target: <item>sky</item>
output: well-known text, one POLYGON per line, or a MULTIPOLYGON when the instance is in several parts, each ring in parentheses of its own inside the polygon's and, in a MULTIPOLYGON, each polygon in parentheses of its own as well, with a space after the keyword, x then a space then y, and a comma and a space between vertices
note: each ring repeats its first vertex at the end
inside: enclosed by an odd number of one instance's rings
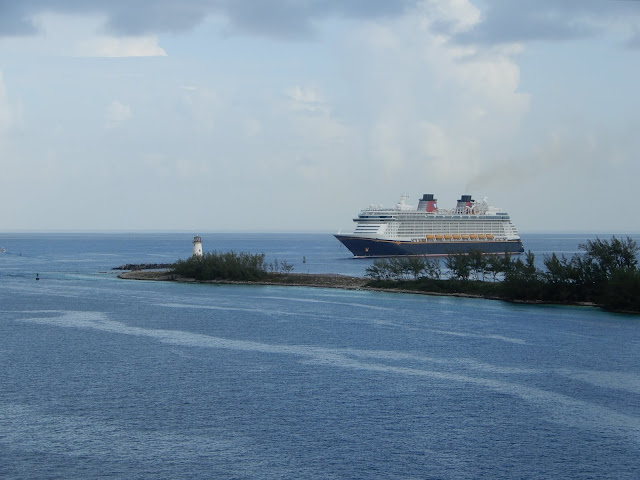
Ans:
POLYGON ((441 207, 453 207, 462 193, 507 210, 520 232, 578 232, 631 233, 640 232, 638 183, 640 175, 640 0, 221 0, 0 0, 0 231, 336 232, 353 230, 353 216, 370 204, 393 206, 404 193, 414 205, 424 193, 434 193, 441 207))

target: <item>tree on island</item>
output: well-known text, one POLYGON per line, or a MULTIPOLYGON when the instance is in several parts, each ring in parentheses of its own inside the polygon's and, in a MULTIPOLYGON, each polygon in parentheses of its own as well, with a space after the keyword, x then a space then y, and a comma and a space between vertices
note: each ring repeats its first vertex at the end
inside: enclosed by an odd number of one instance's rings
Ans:
POLYGON ((396 257, 376 259, 366 271, 366 276, 372 279, 371 285, 389 287, 433 291, 466 292, 513 300, 549 302, 591 302, 612 310, 640 312, 640 272, 637 255, 639 250, 637 243, 628 237, 621 239, 614 237, 610 240, 590 240, 578 246, 585 252, 568 259, 564 256, 559 257, 554 253, 544 258, 545 270, 539 270, 535 264, 535 255, 530 251, 522 258, 514 258, 510 255, 484 255, 478 251, 448 255, 445 261, 447 280, 440 281, 440 268, 434 268, 434 259, 422 258, 417 262, 414 257, 396 257), (488 284, 484 279, 489 274, 493 281, 488 284), (414 280, 408 279, 409 271, 414 280))
POLYGON ((288 274, 292 272, 294 268, 294 265, 287 262, 287 261, 284 261, 280 262, 280 271, 283 273, 288 274))
POLYGON ((253 281, 265 279, 268 275, 281 273, 288 274, 293 271, 295 265, 276 259, 267 265, 264 253, 257 254, 229 252, 213 252, 195 255, 185 260, 179 260, 173 266, 172 274, 187 278, 191 278, 202 281, 216 280, 253 281))
POLYGON ((265 254, 238 253, 231 251, 222 253, 214 252, 209 252, 200 256, 195 255, 185 260, 180 260, 175 264, 171 273, 188 278, 193 278, 197 280, 209 280, 220 279, 244 281, 257 280, 266 277, 265 254))

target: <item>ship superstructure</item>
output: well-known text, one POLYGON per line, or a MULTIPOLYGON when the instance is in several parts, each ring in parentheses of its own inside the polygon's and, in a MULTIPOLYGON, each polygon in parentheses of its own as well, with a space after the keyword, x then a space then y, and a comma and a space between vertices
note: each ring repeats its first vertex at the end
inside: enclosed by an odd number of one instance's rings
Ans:
POLYGON ((407 195, 403 195, 394 208, 385 208, 379 205, 372 205, 362 210, 354 220, 356 227, 353 234, 340 234, 334 235, 357 257, 371 257, 405 255, 447 255, 453 253, 467 253, 473 250, 479 250, 485 253, 520 253, 524 251, 520 237, 508 214, 500 208, 493 207, 488 204, 486 198, 480 202, 473 200, 471 195, 462 195, 454 209, 439 209, 433 194, 424 194, 417 207, 406 204, 407 195))

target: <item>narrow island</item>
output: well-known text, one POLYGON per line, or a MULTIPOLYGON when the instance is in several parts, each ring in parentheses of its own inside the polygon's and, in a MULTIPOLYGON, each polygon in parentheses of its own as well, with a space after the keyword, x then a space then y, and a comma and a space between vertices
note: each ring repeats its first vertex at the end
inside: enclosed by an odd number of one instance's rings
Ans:
POLYGON ((554 254, 544 257, 544 270, 535 267, 535 255, 531 252, 524 254, 524 260, 510 255, 486 255, 479 251, 447 255, 443 260, 443 269, 441 259, 415 256, 401 256, 376 259, 366 270, 366 277, 353 277, 335 274, 309 274, 293 273, 293 266, 285 261, 267 263, 264 254, 225 252, 212 252, 194 256, 171 264, 130 264, 115 268, 129 271, 119 274, 120 278, 129 279, 192 282, 306 286, 472 297, 524 303, 596 306, 614 312, 640 314, 640 272, 637 255, 640 247, 629 237, 622 239, 614 237, 609 240, 595 239, 578 246, 585 252, 568 258, 554 254))

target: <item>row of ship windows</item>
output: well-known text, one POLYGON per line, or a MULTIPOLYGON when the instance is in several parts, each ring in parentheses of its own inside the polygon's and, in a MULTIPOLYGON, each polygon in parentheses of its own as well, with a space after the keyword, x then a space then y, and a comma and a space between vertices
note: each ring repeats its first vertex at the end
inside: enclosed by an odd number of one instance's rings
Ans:
MULTIPOLYGON (((517 232, 512 229, 505 229, 497 227, 495 228, 480 228, 474 229, 458 228, 436 229, 406 228, 391 228, 387 229, 387 233, 396 233, 404 235, 411 235, 418 234, 422 235, 427 234, 454 233, 468 234, 477 233, 491 233, 495 234, 506 233, 516 234, 517 232)), ((374 233, 378 231, 378 227, 374 228, 363 228, 359 227, 354 230, 358 233, 374 233)))
MULTIPOLYGON (((512 225, 506 224, 489 224, 485 223, 473 224, 452 224, 448 223, 440 224, 408 223, 398 224, 388 224, 387 233, 392 234, 398 234, 404 236, 435 234, 472 234, 476 233, 495 234, 517 234, 516 230, 512 225)), ((358 224, 355 230, 356 233, 374 233, 378 231, 381 226, 380 224, 358 224)))
POLYGON ((463 221, 459 220, 455 221, 437 220, 427 222, 416 219, 409 220, 400 222, 390 222, 388 223, 409 224, 434 225, 451 225, 462 224, 466 225, 489 224, 494 224, 498 223, 502 224, 506 224, 511 223, 503 220, 499 221, 496 219, 484 219, 474 218, 472 219, 468 219, 463 221))
POLYGON ((504 220, 508 220, 510 219, 509 215, 504 214, 490 215, 428 215, 423 212, 405 212, 405 213, 394 215, 379 215, 361 214, 357 216, 361 219, 390 219, 388 218, 402 219, 402 221, 407 221, 411 219, 407 217, 416 217, 424 221, 428 216, 428 221, 441 220, 450 220, 452 219, 466 221, 489 220, 489 221, 504 220))
POLYGON ((510 217, 507 215, 460 215, 446 216, 436 215, 430 218, 441 219, 451 219, 467 221, 482 220, 496 221, 497 220, 508 220, 510 217))
MULTIPOLYGON (((419 236, 419 237, 435 235, 445 235, 449 234, 460 235, 488 234, 499 236, 506 236, 510 235, 503 231, 491 231, 485 230, 485 231, 463 232, 465 231, 435 232, 386 232, 387 234, 392 236, 396 235, 402 237, 412 237, 419 236)), ((357 232, 360 233, 368 233, 366 232, 357 232)))
POLYGON ((408 236, 436 234, 473 234, 482 233, 487 234, 502 235, 507 233, 502 229, 493 229, 471 230, 460 229, 458 230, 454 229, 437 231, 415 230, 408 230, 400 229, 395 232, 391 231, 386 232, 389 234, 396 234, 402 236, 408 236))
POLYGON ((379 225, 383 223, 393 227, 397 225, 402 226, 406 225, 409 226, 420 226, 423 228, 442 228, 442 226, 458 225, 468 227, 477 228, 483 225, 500 225, 507 226, 512 225, 511 222, 488 220, 475 219, 471 220, 451 222, 449 221, 435 221, 427 222, 416 220, 418 221, 408 221, 398 222, 394 221, 388 222, 375 222, 364 220, 366 221, 357 221, 357 226, 374 225, 379 225))
POLYGON ((446 231, 464 231, 493 230, 504 230, 505 225, 501 224, 452 224, 428 225, 417 223, 409 223, 411 224, 393 225, 389 225, 390 228, 397 229, 400 231, 431 231, 435 232, 446 231))

